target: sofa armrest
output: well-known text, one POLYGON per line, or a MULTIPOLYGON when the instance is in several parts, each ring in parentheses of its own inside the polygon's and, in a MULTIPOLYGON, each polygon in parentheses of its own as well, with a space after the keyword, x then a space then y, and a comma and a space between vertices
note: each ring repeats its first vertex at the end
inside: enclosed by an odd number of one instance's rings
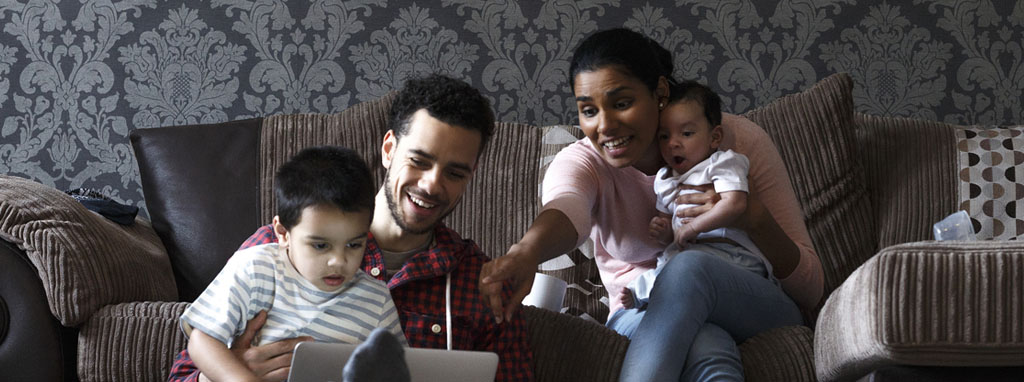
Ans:
POLYGON ((602 325, 573 316, 530 306, 523 306, 523 313, 527 326, 534 365, 534 374, 536 382, 577 380, 582 381, 617 381, 629 340, 625 337, 602 325))
POLYGON ((792 382, 805 381, 815 381, 813 342, 814 335, 812 329, 806 326, 789 326, 773 329, 757 334, 740 344, 739 348, 746 381, 755 382, 788 381, 792 382))
POLYGON ((1024 316, 1024 242, 918 242, 893 246, 883 250, 856 270, 827 300, 818 319, 815 337, 815 364, 818 378, 825 381, 853 380, 879 368, 896 365, 935 366, 1024 366, 1024 328, 1020 324, 1024 316))
POLYGON ((190 304, 185 302, 133 302, 102 307, 82 326, 79 338, 78 365, 78 374, 82 382, 95 381, 167 381, 174 355, 186 347, 186 338, 179 328, 179 317, 190 304))

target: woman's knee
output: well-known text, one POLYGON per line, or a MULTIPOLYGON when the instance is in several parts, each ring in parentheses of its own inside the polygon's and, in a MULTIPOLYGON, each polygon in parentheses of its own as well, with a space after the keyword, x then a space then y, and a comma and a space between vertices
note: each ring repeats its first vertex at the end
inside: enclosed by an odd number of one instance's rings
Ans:
POLYGON ((685 282, 695 282, 708 279, 714 273, 711 269, 723 262, 723 260, 711 254, 704 252, 691 250, 681 252, 675 256, 666 264, 664 270, 659 274, 658 281, 666 274, 673 275, 667 278, 673 278, 685 282))

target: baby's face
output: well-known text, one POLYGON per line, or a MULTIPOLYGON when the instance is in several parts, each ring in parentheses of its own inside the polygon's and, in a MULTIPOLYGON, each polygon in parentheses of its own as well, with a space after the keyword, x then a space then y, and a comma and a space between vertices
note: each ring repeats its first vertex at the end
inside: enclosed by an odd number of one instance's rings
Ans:
POLYGON ((720 129, 716 130, 716 126, 711 126, 704 114, 702 106, 696 102, 683 100, 671 103, 661 112, 657 138, 660 151, 667 165, 679 173, 684 173, 700 162, 706 159, 717 149, 721 139, 720 129))
POLYGON ((344 212, 333 206, 323 206, 319 205, 304 208, 298 223, 283 235, 279 235, 280 246, 287 249, 288 259, 300 275, 322 291, 330 292, 338 290, 347 282, 352 280, 362 261, 371 217, 371 211, 344 212))

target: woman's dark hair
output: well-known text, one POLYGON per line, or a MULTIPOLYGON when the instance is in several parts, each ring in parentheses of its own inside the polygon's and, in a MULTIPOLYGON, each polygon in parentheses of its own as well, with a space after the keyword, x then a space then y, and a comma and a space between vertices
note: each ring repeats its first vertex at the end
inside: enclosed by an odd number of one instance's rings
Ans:
POLYGON ((701 106, 705 117, 712 128, 721 124, 722 119, 721 104, 721 97, 709 87, 695 81, 684 81, 682 82, 670 85, 668 102, 671 104, 682 100, 694 102, 701 106))
POLYGON ((659 78, 663 76, 671 83, 675 81, 672 79, 673 65, 671 53, 657 42, 640 33, 624 28, 616 28, 597 32, 587 37, 574 51, 569 70, 570 86, 574 88, 574 82, 577 75, 582 72, 595 71, 608 66, 616 66, 643 83, 653 92, 657 87, 659 78))
POLYGON ((353 150, 337 146, 321 146, 304 149, 278 168, 275 176, 274 187, 277 204, 277 214, 282 225, 289 230, 300 222, 302 211, 307 207, 319 205, 331 205, 345 212, 374 211, 375 186, 368 167, 359 155, 353 150))

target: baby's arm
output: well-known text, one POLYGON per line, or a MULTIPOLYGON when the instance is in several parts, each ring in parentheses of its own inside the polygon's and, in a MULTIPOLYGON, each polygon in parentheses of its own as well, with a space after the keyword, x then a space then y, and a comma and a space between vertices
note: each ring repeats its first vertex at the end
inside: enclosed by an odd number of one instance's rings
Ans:
POLYGON ((722 199, 713 206, 710 210, 690 220, 675 232, 675 242, 682 246, 696 238, 699 233, 707 232, 719 228, 728 226, 739 216, 745 211, 747 204, 747 192, 741 191, 729 191, 718 194, 722 199))
POLYGON ((261 381, 240 359, 235 356, 225 344, 197 329, 193 329, 189 337, 188 346, 188 352, 203 375, 213 381, 261 381))

